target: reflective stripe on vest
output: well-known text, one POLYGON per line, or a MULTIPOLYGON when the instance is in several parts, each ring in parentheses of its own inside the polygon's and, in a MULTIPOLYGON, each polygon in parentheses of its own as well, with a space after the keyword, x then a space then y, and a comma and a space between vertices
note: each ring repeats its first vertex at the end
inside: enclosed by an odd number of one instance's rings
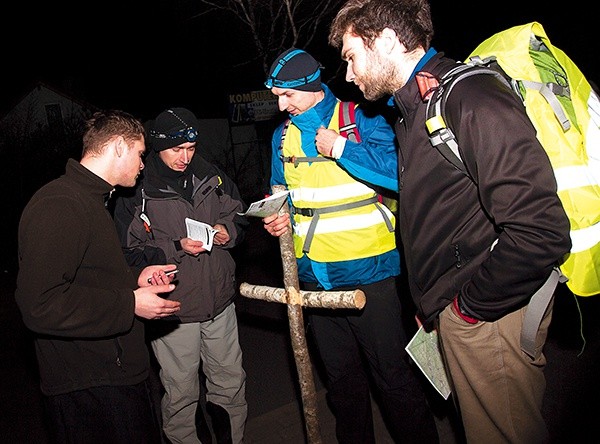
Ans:
MULTIPOLYGON (((310 259, 321 262, 334 262, 365 258, 385 253, 395 248, 395 236, 393 230, 395 222, 394 215, 384 206, 376 202, 338 211, 324 212, 319 215, 307 255, 310 259), (387 228, 390 223, 392 230, 387 228)), ((284 175, 294 207, 309 209, 322 209, 351 204, 368 199, 374 198, 378 195, 373 189, 354 179, 334 162, 301 162, 296 166, 292 163, 284 163, 284 175)), ((303 248, 314 217, 297 213, 293 215, 295 253, 298 258, 303 255, 303 248)), ((301 147, 301 132, 293 125, 289 125, 282 147, 284 157, 306 157, 301 147)), ((339 103, 327 128, 338 131, 339 103)))

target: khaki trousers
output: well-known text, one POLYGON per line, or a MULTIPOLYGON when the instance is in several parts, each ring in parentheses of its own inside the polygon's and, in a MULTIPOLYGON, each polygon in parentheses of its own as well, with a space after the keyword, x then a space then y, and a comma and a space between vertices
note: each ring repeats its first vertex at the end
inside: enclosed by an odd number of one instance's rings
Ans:
POLYGON ((542 349, 545 343, 552 314, 553 300, 543 317, 536 339, 537 358, 534 360, 520 350, 520 336, 526 307, 513 312, 494 322, 481 322, 469 325, 452 311, 452 304, 448 305, 439 316, 438 334, 457 403, 460 411, 468 443, 505 444, 526 444, 549 443, 549 435, 541 413, 542 402, 546 384, 543 372, 546 362, 542 349))

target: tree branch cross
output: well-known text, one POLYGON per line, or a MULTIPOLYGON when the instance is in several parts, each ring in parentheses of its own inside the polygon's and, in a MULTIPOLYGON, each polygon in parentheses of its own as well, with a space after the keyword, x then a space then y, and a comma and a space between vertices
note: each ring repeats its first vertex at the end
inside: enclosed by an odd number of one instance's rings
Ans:
MULTIPOLYGON (((306 341, 302 307, 337 308, 351 308, 362 309, 366 301, 365 294, 360 290, 346 291, 302 291, 299 287, 298 273, 291 227, 288 231, 279 238, 280 248, 283 267, 284 289, 253 285, 246 283, 240 284, 240 293, 245 297, 287 304, 288 317, 291 340, 300 386, 307 439, 309 444, 321 444, 322 442, 317 412, 316 392, 311 362, 306 341)), ((273 193, 285 190, 284 186, 276 185, 272 189, 273 193)), ((286 202, 281 211, 289 213, 289 207, 286 202)))

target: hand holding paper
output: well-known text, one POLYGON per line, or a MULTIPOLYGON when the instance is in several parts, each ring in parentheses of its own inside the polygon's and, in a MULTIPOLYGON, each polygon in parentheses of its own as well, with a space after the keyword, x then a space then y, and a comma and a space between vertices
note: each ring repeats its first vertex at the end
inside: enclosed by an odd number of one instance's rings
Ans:
POLYGON ((248 209, 245 213, 237 213, 241 215, 252 216, 263 218, 276 213, 281 209, 289 193, 287 189, 276 193, 261 200, 251 203, 248 209))
POLYGON ((207 224, 190 218, 186 218, 185 220, 187 231, 187 236, 191 239, 201 241, 203 244, 203 248, 207 251, 211 251, 213 244, 213 240, 215 235, 218 231, 211 226, 207 224))

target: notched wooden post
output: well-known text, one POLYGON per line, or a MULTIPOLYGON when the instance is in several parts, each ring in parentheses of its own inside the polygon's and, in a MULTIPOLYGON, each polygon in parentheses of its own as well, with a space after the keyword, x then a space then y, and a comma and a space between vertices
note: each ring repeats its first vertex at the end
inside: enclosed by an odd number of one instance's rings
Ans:
MULTIPOLYGON (((309 444, 321 444, 322 442, 317 413, 316 391, 310 358, 305 338, 302 307, 339 308, 351 308, 360 309, 364 307, 366 301, 364 293, 360 290, 348 291, 301 291, 299 284, 296 258, 293 243, 292 229, 290 225, 288 232, 279 237, 283 269, 284 289, 253 285, 246 283, 240 284, 240 294, 246 297, 274 302, 285 303, 287 307, 291 340, 300 385, 307 438, 309 444)), ((286 190, 284 186, 273 186, 273 193, 286 190)), ((289 207, 286 202, 281 211, 289 214, 289 207)))

